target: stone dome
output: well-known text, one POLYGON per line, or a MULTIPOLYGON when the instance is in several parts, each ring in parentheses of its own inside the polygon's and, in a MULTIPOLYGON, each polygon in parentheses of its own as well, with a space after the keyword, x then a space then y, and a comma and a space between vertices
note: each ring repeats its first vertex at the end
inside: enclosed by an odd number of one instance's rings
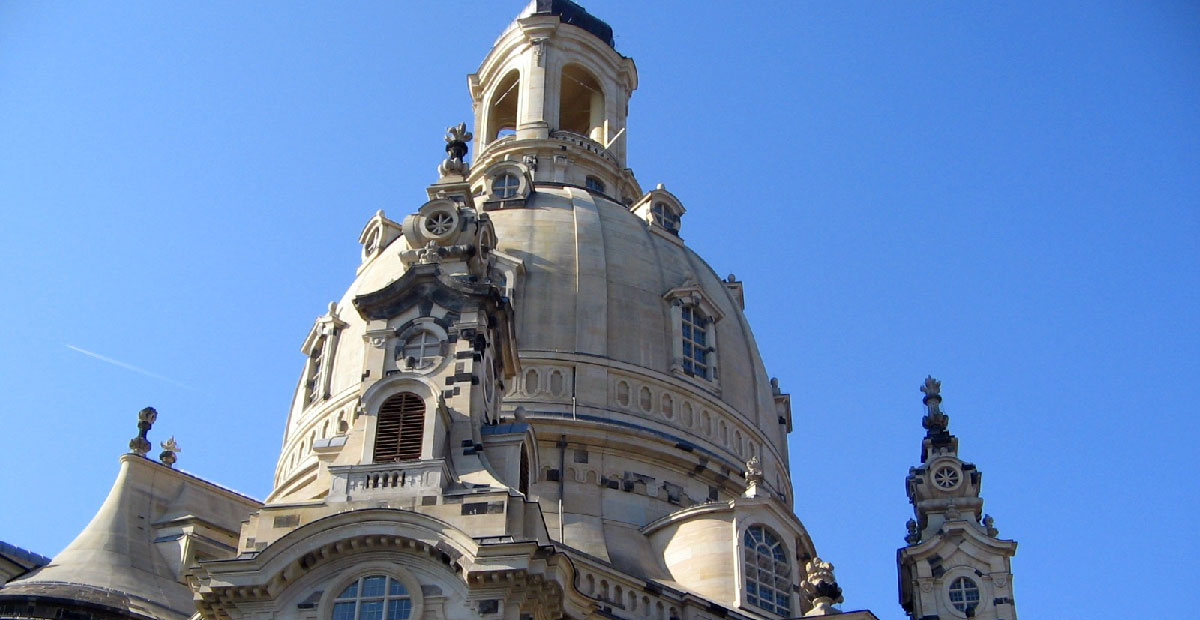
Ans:
MULTIPOLYGON (((487 211, 496 233, 496 251, 520 263, 519 286, 512 286, 517 344, 523 370, 506 383, 503 411, 509 415, 520 406, 528 416, 569 414, 577 418, 599 417, 629 423, 636 433, 650 431, 697 446, 737 474, 752 455, 761 457, 770 483, 782 482, 781 493, 790 488, 786 470, 786 425, 742 307, 740 283, 725 281, 682 240, 609 197, 580 187, 535 185, 523 206, 487 211), (678 370, 679 319, 671 311, 682 303, 701 302, 710 318, 711 370, 708 378, 678 370)), ((412 247, 399 235, 373 259, 364 264, 354 282, 327 315, 338 330, 338 343, 329 368, 329 400, 307 408, 305 380, 301 379, 293 406, 276 486, 298 471, 288 459, 303 459, 304 442, 334 435, 355 416, 355 398, 363 381, 367 323, 357 312, 352 300, 394 282, 407 269, 399 255, 412 247)))

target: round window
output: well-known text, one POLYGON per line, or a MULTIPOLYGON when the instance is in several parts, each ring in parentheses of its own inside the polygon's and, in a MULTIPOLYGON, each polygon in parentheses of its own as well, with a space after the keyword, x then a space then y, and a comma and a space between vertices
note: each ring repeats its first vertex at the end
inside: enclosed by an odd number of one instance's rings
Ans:
POLYGON ((435 334, 428 330, 422 329, 408 337, 396 350, 396 358, 401 368, 411 370, 421 370, 431 368, 436 365, 441 356, 441 340, 435 334))
POLYGON ((446 235, 453 231, 455 227, 457 218, 455 214, 449 211, 437 211, 425 217, 424 227, 427 232, 435 237, 441 237, 446 235))
POLYGON ((367 575, 348 585, 333 601, 332 620, 406 620, 412 615, 412 599, 405 586, 394 578, 382 575, 367 575))
POLYGON ((950 465, 943 465, 934 470, 933 477, 934 484, 939 488, 943 490, 950 490, 958 486, 961 480, 961 475, 957 467, 950 465))
POLYGON ((967 577, 959 577, 953 581, 949 587, 949 599, 956 610, 966 613, 973 612, 978 605, 980 600, 980 592, 976 582, 967 577))

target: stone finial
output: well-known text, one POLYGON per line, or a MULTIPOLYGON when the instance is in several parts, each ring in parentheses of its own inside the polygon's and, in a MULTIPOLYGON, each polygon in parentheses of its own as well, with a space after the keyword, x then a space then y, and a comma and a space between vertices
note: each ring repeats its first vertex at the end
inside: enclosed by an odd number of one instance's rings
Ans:
POLYGON ((801 585, 802 589, 812 599, 813 607, 805 616, 820 616, 841 613, 833 606, 843 602, 842 590, 838 585, 833 573, 834 569, 833 565, 817 557, 807 563, 805 567, 806 573, 801 585))
POLYGON ((922 421, 922 425, 927 431, 927 437, 943 432, 947 429, 950 417, 941 411, 940 404, 942 400, 940 393, 940 382, 931 376, 927 376, 921 390, 925 395, 922 400, 928 410, 922 421))
POLYGON ((138 423, 139 435, 129 441, 130 452, 144 457, 152 447, 146 436, 157 418, 157 411, 152 407, 147 407, 139 411, 138 416, 138 423))
POLYGON ((163 450, 160 454, 160 461, 168 467, 172 467, 177 460, 176 453, 181 451, 174 437, 172 436, 165 441, 159 444, 163 450))
POLYGON ((907 534, 905 537, 905 541, 910 545, 917 544, 920 540, 920 535, 918 525, 915 520, 910 518, 906 524, 907 534))
POLYGON ((466 122, 447 128, 447 134, 445 138, 447 144, 445 148, 448 157, 438 167, 439 174, 443 177, 453 174, 465 175, 467 171, 467 166, 464 159, 468 151, 467 143, 473 138, 473 134, 466 130, 466 122))

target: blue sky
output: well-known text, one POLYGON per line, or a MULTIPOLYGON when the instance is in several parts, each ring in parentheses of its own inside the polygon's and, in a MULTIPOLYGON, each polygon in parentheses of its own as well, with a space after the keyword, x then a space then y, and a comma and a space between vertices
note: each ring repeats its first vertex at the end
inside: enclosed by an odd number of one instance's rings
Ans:
MULTIPOLYGON (((894 556, 909 516, 903 477, 919 455, 922 378, 937 375, 963 456, 983 470, 985 506, 1003 535, 1019 540, 1013 589, 1022 618, 1117 617, 1131 610, 1182 615, 1200 605, 1193 582, 1200 548, 1190 530, 1198 505, 1194 478, 1200 377, 1200 6, 1183 2, 858 3, 647 3, 591 1, 584 5, 614 26, 618 50, 636 60, 641 84, 630 105, 628 160, 646 189, 663 182, 687 206, 682 235, 716 270, 745 280, 748 313, 769 371, 793 397, 796 509, 824 558, 834 563, 850 609, 870 608, 882 619, 904 617, 896 602, 894 556)), ((313 320, 354 278, 361 226, 379 208, 398 218, 418 207, 442 157, 442 129, 472 116, 465 79, 523 3, 29 3, 0 3, 0 319, 0 385, 7 438, 0 539, 52 556, 70 541, 103 500, 143 405, 159 408, 153 441, 178 437, 181 468, 261 498, 268 492, 288 405, 304 362, 298 349, 313 320)))

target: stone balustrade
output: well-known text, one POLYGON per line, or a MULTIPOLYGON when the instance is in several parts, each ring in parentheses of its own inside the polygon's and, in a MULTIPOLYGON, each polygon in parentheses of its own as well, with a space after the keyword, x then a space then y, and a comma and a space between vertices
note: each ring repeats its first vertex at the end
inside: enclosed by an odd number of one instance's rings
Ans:
POLYGON ((450 480, 450 470, 444 459, 343 466, 331 466, 329 470, 332 480, 329 501, 365 501, 410 496, 440 494, 450 480))

